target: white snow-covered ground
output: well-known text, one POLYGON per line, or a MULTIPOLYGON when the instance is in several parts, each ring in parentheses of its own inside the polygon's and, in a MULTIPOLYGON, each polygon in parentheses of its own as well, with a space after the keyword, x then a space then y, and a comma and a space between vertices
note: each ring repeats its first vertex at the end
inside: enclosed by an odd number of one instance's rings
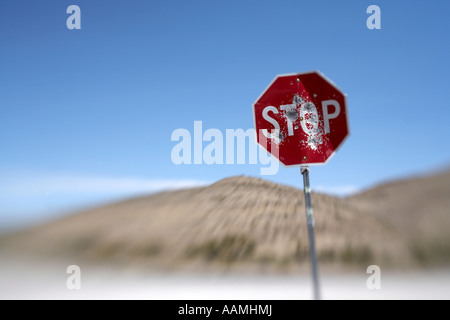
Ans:
MULTIPOLYGON (((306 275, 300 276, 249 275, 245 276, 229 275, 155 274, 146 275, 142 273, 105 271, 81 266, 81 290, 68 290, 66 281, 71 275, 66 273, 66 266, 54 266, 0 261, 0 299, 270 299, 308 299, 312 298, 310 277, 306 275)), ((368 275, 364 273, 342 275, 321 273, 322 298, 327 299, 450 299, 450 270, 436 270, 427 272, 389 273, 381 273, 381 290, 368 290, 366 283, 368 275)))

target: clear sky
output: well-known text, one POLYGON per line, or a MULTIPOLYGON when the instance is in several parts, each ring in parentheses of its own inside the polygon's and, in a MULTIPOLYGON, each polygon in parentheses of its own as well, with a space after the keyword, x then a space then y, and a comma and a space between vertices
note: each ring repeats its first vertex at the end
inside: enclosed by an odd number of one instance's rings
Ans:
MULTIPOLYGON (((0 222, 3 226, 35 220, 55 212, 172 187, 199 185, 235 175, 259 176, 260 165, 174 165, 171 160, 171 133, 179 127, 193 131, 193 121, 202 120, 204 129, 253 128, 252 104, 277 74, 319 70, 335 82, 348 96, 351 136, 328 164, 311 169, 311 181, 313 189, 342 194, 363 189, 382 182, 448 166, 450 159, 449 61, 450 1, 370 1, 358 0, 336 1, 187 0, 171 1, 35 1, 9 0, 0 2, 0 222), (81 7, 81 30, 70 30, 66 28, 67 8, 72 3, 81 7), (381 9, 381 30, 368 30, 366 7, 376 3, 381 9)), ((263 177, 281 183, 302 187, 298 168, 280 168, 278 175, 263 177)))

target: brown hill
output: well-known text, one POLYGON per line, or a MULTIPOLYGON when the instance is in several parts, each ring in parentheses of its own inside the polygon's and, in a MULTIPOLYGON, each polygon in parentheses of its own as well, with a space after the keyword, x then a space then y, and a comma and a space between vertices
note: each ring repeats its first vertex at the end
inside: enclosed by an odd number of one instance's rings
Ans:
MULTIPOLYGON (((207 187, 167 192, 133 199, 90 210, 0 239, 0 254, 23 253, 43 258, 66 257, 72 260, 122 266, 184 269, 188 268, 235 269, 255 268, 274 271, 287 270, 306 270, 308 266, 308 247, 303 194, 301 190, 250 177, 235 177, 226 179, 207 187)), ((313 201, 319 262, 322 267, 345 268, 375 264, 386 267, 412 267, 427 264, 446 263, 450 262, 449 209, 450 171, 439 175, 386 184, 352 197, 342 199, 322 194, 313 193, 313 201)))
POLYGON ((406 244, 413 260, 421 264, 432 265, 450 263, 450 170, 435 175, 400 181, 396 181, 379 186, 348 199, 353 209, 364 214, 369 214, 379 219, 392 231, 398 234, 406 244))

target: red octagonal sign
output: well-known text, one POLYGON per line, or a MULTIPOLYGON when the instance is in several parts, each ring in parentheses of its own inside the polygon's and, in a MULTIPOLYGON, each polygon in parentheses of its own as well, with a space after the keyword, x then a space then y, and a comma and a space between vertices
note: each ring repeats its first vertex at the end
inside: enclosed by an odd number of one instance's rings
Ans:
POLYGON ((277 76, 253 105, 255 127, 257 134, 258 143, 287 166, 318 164, 325 164, 334 154, 349 134, 346 99, 345 94, 328 79, 318 71, 304 73, 281 75, 277 76))

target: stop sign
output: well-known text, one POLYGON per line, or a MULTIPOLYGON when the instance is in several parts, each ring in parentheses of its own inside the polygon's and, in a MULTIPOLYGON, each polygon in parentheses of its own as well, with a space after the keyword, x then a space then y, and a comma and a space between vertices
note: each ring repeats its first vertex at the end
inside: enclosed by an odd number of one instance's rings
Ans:
POLYGON ((331 158, 349 134, 346 99, 345 95, 328 79, 318 71, 295 74, 278 75, 256 101, 253 106, 254 120, 258 143, 287 166, 317 164, 324 164, 331 158))

